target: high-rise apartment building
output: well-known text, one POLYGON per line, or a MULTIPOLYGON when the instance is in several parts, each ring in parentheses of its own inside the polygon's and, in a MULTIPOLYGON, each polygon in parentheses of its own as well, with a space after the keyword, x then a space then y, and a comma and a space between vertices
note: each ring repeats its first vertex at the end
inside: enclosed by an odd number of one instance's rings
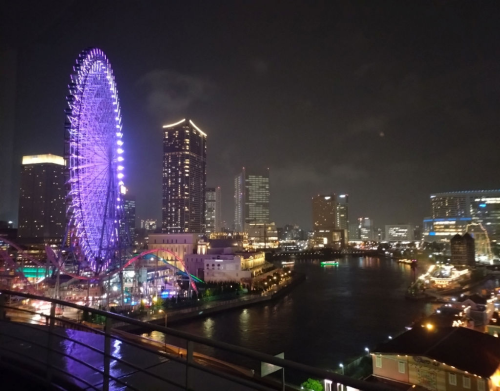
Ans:
POLYGON ((270 192, 269 169, 261 170, 247 170, 243 168, 242 173, 235 177, 235 216, 234 227, 235 231, 240 232, 246 230, 246 225, 251 224, 266 224, 270 223, 270 192))
POLYGON ((211 187, 206 189, 205 198, 206 207, 205 205, 205 221, 206 227, 205 232, 208 234, 216 232, 221 232, 222 225, 221 206, 221 187, 211 187))
POLYGON ((487 232, 490 242, 495 245, 500 244, 500 190, 481 190, 477 191, 463 191, 443 193, 435 193, 430 196, 431 210, 431 216, 424 220, 424 238, 429 241, 446 241, 455 235, 470 231, 470 226, 478 226, 487 232))
POLYGON ((18 237, 22 239, 42 238, 57 241, 61 241, 65 233, 66 217, 66 206, 65 175, 66 165, 63 157, 49 154, 41 155, 23 156, 22 160, 21 183, 20 189, 19 210, 18 237))
POLYGON ((206 176, 206 143, 207 135, 190 120, 184 119, 176 123, 163 126, 164 137, 163 142, 163 194, 162 217, 162 231, 166 233, 200 233, 204 231, 205 225, 205 198, 206 176))
POLYGON ((327 195, 319 195, 312 198, 313 224, 313 230, 315 231, 327 229, 335 229, 337 225, 337 213, 336 198, 335 194, 331 194, 327 195))
POLYGON ((348 197, 347 193, 337 196, 333 194, 319 195, 312 198, 313 222, 313 226, 315 242, 317 246, 330 246, 335 243, 340 247, 344 247, 349 237, 348 197))

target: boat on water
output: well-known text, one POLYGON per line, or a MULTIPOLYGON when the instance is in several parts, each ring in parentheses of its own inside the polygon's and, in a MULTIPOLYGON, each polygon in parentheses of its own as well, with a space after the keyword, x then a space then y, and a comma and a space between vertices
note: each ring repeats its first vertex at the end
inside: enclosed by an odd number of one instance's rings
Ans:
POLYGON ((337 261, 324 261, 319 264, 323 267, 328 266, 338 266, 339 264, 339 262, 337 261))
POLYGON ((295 261, 283 261, 280 263, 284 266, 289 266, 294 265, 295 261))

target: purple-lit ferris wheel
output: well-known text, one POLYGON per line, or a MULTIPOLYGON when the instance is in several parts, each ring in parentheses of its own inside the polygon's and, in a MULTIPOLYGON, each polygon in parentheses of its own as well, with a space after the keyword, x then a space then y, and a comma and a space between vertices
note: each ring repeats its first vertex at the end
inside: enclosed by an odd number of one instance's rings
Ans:
POLYGON ((107 57, 100 49, 91 48, 81 52, 76 62, 69 86, 66 132, 67 138, 67 154, 69 174, 69 206, 68 210, 69 216, 68 231, 72 249, 80 263, 98 273, 105 272, 113 261, 119 259, 122 242, 120 233, 123 216, 123 204, 120 190, 123 186, 123 149, 121 116, 117 89, 112 69, 107 57))

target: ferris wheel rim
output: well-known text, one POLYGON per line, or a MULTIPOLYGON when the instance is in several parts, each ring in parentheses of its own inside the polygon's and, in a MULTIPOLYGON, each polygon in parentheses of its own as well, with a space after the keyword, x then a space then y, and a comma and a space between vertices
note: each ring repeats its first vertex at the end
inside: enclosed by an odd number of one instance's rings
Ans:
POLYGON ((84 259, 94 271, 107 267, 113 254, 120 245, 119 226, 122 220, 123 204, 119 189, 123 184, 123 162, 121 114, 116 83, 110 63, 102 50, 95 48, 90 48, 81 52, 76 63, 69 87, 70 94, 67 98, 69 107, 67 111, 68 121, 69 156, 67 157, 69 173, 68 186, 69 190, 68 227, 72 235, 73 244, 78 246, 84 259))

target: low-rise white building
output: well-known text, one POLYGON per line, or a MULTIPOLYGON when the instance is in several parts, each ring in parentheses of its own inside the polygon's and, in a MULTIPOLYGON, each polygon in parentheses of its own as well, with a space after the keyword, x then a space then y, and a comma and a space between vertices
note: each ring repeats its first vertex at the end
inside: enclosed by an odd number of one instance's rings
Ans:
POLYGON ((250 279, 257 274, 261 272, 265 265, 265 254, 262 252, 252 252, 238 251, 233 248, 216 248, 214 249, 209 249, 207 254, 196 254, 186 255, 184 259, 188 272, 202 279, 207 282, 239 282, 250 279))

